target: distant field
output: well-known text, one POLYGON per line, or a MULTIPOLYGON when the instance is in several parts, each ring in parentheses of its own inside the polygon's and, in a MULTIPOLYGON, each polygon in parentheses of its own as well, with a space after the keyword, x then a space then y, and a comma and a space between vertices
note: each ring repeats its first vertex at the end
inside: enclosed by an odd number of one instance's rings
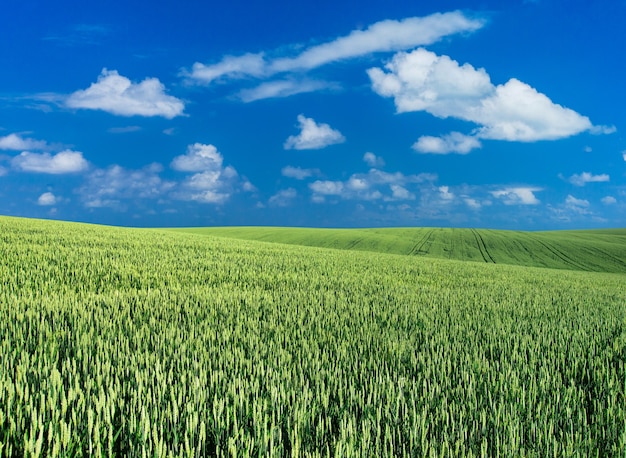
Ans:
MULTIPOLYGON (((481 263, 353 250, 335 250, 157 230, 120 228, 0 217, 0 457, 148 456, 153 457, 625 457, 626 446, 626 275, 493 264, 469 255, 481 263)), ((437 237, 457 236, 456 253, 472 253, 472 231, 422 231, 425 241, 405 252, 435 252, 437 237)), ((526 257, 512 249, 518 241, 506 241, 506 233, 479 232, 491 256, 498 257, 498 240, 513 259, 526 257)), ((597 237, 575 234, 525 234, 539 245, 597 237)), ((412 231, 370 231, 388 236, 387 244, 410 237, 412 231)), ((599 237, 608 249, 617 233, 599 237)))
POLYGON ((186 232, 223 237, 348 250, 356 250, 490 263, 602 272, 626 272, 626 229, 577 231, 531 232, 476 229, 422 228, 345 229, 282 228, 277 227, 218 227, 175 229, 186 232))

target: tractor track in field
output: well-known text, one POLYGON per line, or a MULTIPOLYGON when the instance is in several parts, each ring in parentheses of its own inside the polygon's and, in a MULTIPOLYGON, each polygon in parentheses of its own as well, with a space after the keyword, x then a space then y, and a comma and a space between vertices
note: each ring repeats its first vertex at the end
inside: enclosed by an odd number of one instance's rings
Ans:
POLYGON ((434 232, 434 229, 430 229, 432 230, 427 231, 426 235, 417 242, 411 249, 408 254, 408 255, 412 255, 421 254, 419 253, 422 252, 423 245, 424 246, 430 237, 434 232))
POLYGON ((533 237, 535 241, 536 241, 540 244, 559 259, 564 262, 564 263, 573 267, 577 270, 581 270, 586 271, 590 269, 580 264, 573 260, 563 252, 540 239, 541 238, 533 237))
POLYGON ((475 237, 478 248, 483 259, 486 264, 490 262, 495 264, 497 262, 493 258, 489 252, 483 239, 479 232, 475 229, 471 229, 471 231, 475 237))

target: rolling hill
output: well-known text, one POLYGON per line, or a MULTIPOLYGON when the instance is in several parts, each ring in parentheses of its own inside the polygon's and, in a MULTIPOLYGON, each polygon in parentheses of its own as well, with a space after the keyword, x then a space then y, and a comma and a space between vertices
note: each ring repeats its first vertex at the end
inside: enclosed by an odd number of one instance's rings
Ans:
POLYGON ((626 272, 626 229, 570 231, 529 232, 480 229, 434 228, 331 229, 268 227, 215 227, 211 228, 185 228, 176 230, 201 235, 347 250, 355 250, 479 262, 574 270, 605 272, 626 272))

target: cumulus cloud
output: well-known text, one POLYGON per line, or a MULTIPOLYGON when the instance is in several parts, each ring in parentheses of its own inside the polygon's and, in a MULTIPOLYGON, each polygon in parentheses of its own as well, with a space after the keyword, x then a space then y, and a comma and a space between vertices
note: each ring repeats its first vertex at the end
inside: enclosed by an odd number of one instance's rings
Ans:
POLYGON ((626 162, 626 151, 624 151, 623 153, 622 151, 622 156, 624 161, 626 162))
POLYGON ((159 116, 170 119, 183 114, 184 104, 180 99, 166 94, 164 85, 156 78, 147 78, 139 83, 134 83, 114 70, 103 69, 96 83, 92 83, 89 88, 75 92, 68 97, 65 102, 66 106, 73 108, 100 110, 116 115, 125 116, 142 116, 146 117, 159 116))
MULTIPOLYGON (((447 56, 440 56, 422 48, 413 51, 397 53, 384 68, 369 68, 368 73, 374 91, 381 96, 393 98, 398 112, 424 111, 441 118, 451 117, 472 122, 478 126, 473 133, 476 138, 530 142, 541 140, 553 140, 568 137, 594 128, 588 118, 553 102, 545 95, 525 83, 513 78, 504 84, 494 86, 484 68, 477 69, 467 63, 461 65, 447 56)), ((433 142, 431 136, 425 144, 444 149, 446 142, 433 142)))
POLYGON ((293 200, 297 197, 297 191, 293 188, 289 188, 280 191, 275 194, 271 196, 268 202, 270 206, 274 206, 285 207, 290 205, 293 200))
POLYGON ((0 137, 0 150, 12 150, 16 151, 33 150, 42 150, 47 149, 48 144, 44 141, 25 138, 17 134, 10 134, 6 136, 0 137))
POLYGON ((81 172, 87 170, 89 166, 87 161, 84 158, 82 152, 78 152, 69 150, 65 150, 53 155, 49 153, 34 153, 25 151, 11 160, 11 165, 14 169, 25 172, 52 174, 64 174, 81 172))
POLYGON ((307 118, 301 114, 297 118, 299 123, 300 133, 296 136, 291 136, 284 142, 284 149, 306 150, 311 149, 321 149, 331 145, 338 144, 345 142, 345 137, 337 130, 331 128, 328 124, 322 123, 318 124, 311 118, 307 118))
POLYGON ((576 186, 583 186, 588 183, 597 182, 606 182, 610 181, 610 176, 607 174, 594 175, 588 172, 584 172, 580 174, 575 174, 570 177, 568 181, 572 184, 576 186))
POLYGON ((481 19, 471 18, 458 11, 443 13, 437 13, 424 17, 413 17, 400 20, 386 20, 375 23, 363 30, 355 30, 347 35, 331 41, 309 47, 294 56, 284 56, 267 59, 263 53, 249 53, 239 56, 224 56, 220 62, 207 65, 196 62, 190 70, 182 73, 191 81, 203 84, 209 84, 218 80, 247 78, 245 77, 264 78, 280 73, 291 72, 304 72, 328 64, 380 52, 390 52, 413 48, 417 46, 431 44, 447 36, 475 31, 483 27, 485 21, 481 19))
POLYGON ((363 157, 364 162, 370 166, 371 167, 382 167, 386 164, 382 157, 376 156, 374 153, 370 152, 366 152, 363 157))
POLYGON ((217 170, 221 169, 223 162, 223 158, 214 145, 195 143, 187 147, 187 153, 183 155, 177 156, 172 160, 171 168, 178 171, 189 172, 197 172, 209 170, 217 170))
POLYGON ((174 197, 181 200, 197 201, 202 203, 219 204, 225 203, 239 187, 245 191, 255 191, 254 186, 246 179, 241 180, 235 168, 223 165, 223 156, 214 145, 197 143, 188 146, 186 154, 174 158, 170 166, 172 169, 182 172, 193 172, 181 184, 181 189, 176 192, 174 197))
POLYGON ((412 147, 417 153, 447 154, 451 153, 466 154, 475 149, 481 147, 481 143, 475 136, 468 136, 458 132, 452 132, 441 137, 427 136, 420 137, 416 143, 412 147))
POLYGON ((175 183, 161 178, 160 173, 164 170, 160 164, 154 163, 140 169, 127 169, 118 165, 112 165, 104 169, 97 169, 91 172, 86 178, 85 184, 77 190, 85 206, 89 208, 95 208, 108 207, 121 209, 123 205, 121 201, 129 199, 155 199, 160 198, 175 187, 175 183))
POLYGON ((540 203, 534 193, 544 190, 542 188, 532 187, 507 187, 499 190, 491 191, 491 195, 496 198, 500 199, 507 205, 536 205, 540 203))
POLYGON ((606 196, 600 200, 605 205, 612 205, 617 203, 617 201, 615 197, 611 196, 606 196))
POLYGON ((319 169, 305 169, 298 167, 288 166, 284 166, 281 170, 282 175, 289 178, 293 178, 299 180, 303 180, 309 177, 321 174, 320 173, 319 169))
POLYGON ((57 203, 57 199, 55 195, 53 193, 49 192, 45 192, 39 196, 37 203, 41 206, 51 206, 56 204, 57 203))

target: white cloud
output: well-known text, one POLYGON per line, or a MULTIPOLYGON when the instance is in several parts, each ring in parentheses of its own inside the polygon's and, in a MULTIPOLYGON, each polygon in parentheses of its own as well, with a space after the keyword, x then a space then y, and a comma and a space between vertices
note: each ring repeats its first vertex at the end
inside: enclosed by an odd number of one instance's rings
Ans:
POLYGON ((389 200, 415 200, 415 195, 402 186, 398 185, 389 185, 392 192, 392 196, 389 200))
POLYGON ((301 114, 297 117, 301 131, 299 135, 288 137, 284 144, 285 149, 307 150, 310 149, 321 149, 331 145, 338 144, 345 142, 345 137, 337 130, 333 129, 327 124, 322 123, 318 124, 311 118, 307 118, 301 114))
POLYGON ((502 200, 507 205, 536 205, 541 202, 536 197, 534 193, 537 192, 542 191, 542 188, 532 187, 509 187, 501 189, 495 191, 491 191, 491 195, 502 200))
POLYGON ((420 153, 447 154, 451 153, 466 154, 473 150, 482 146, 480 141, 475 137, 462 134, 458 132, 452 132, 441 137, 427 136, 420 137, 416 143, 411 147, 416 151, 420 153))
POLYGON ((297 55, 267 59, 263 53, 250 53, 239 56, 226 56, 218 63, 207 65, 195 62, 191 71, 182 73, 191 81, 206 84, 222 79, 239 79, 247 77, 262 78, 285 72, 302 72, 335 62, 359 57, 379 52, 390 52, 413 48, 417 46, 431 44, 447 36, 465 32, 473 32, 483 27, 485 20, 470 18, 459 11, 437 13, 424 17, 413 17, 400 20, 386 20, 375 23, 363 30, 354 30, 350 34, 322 44, 311 46, 297 55))
POLYGON ((134 83, 114 70, 103 69, 96 83, 92 83, 88 89, 76 91, 68 97, 64 104, 71 108, 78 108, 100 110, 116 115, 125 116, 160 116, 170 119, 183 114, 184 104, 180 99, 166 94, 163 84, 156 78, 147 78, 139 83, 134 83))
POLYGON ((97 169, 89 174, 84 185, 77 190, 85 206, 89 208, 97 208, 106 207, 119 208, 123 207, 122 200, 131 199, 155 199, 160 198, 175 187, 175 182, 164 180, 159 176, 163 169, 160 164, 154 163, 140 169, 127 169, 118 165, 112 165, 105 169, 97 169))
POLYGON ((232 166, 223 167, 223 157, 214 145, 196 143, 188 146, 186 154, 174 158, 170 166, 172 169, 182 172, 195 172, 181 183, 180 189, 173 196, 178 199, 201 202, 202 203, 221 204, 227 201, 235 191, 239 188, 249 192, 254 191, 255 187, 246 179, 240 180, 238 173, 232 166))
POLYGON ((27 138, 24 138, 17 134, 10 134, 6 136, 0 137, 0 150, 13 150, 17 151, 32 150, 42 150, 47 149, 47 144, 45 141, 35 140, 27 138))
POLYGON ((344 187, 343 183, 339 181, 322 180, 318 180, 308 185, 309 187, 314 193, 321 195, 341 195, 343 191, 344 187))
POLYGON ((187 153, 184 155, 176 156, 172 161, 171 168, 178 171, 189 172, 197 172, 209 170, 217 170, 221 169, 223 162, 223 158, 215 146, 210 144, 206 145, 204 144, 196 143, 187 147, 187 153))
POLYGON ((399 172, 389 173, 372 168, 368 173, 353 174, 345 181, 318 180, 308 185, 313 194, 312 199, 316 203, 323 202, 325 196, 337 196, 349 200, 362 200, 369 201, 382 199, 386 201, 405 200, 415 200, 415 194, 409 190, 406 186, 436 181, 437 176, 432 174, 424 173, 416 175, 405 175, 399 172))
POLYGON ((312 176, 319 175, 320 171, 317 169, 305 169, 298 167, 288 166, 284 166, 281 171, 282 175, 289 178, 293 178, 299 180, 303 180, 307 178, 312 176))
POLYGON ((53 193, 49 192, 45 192, 39 196, 37 203, 41 206, 51 206, 56 204, 57 203, 57 199, 55 195, 53 193))
POLYGON ((336 84, 324 81, 307 79, 303 80, 297 80, 288 79, 284 80, 280 80, 263 83, 256 87, 249 89, 244 89, 239 92, 238 96, 242 101, 247 103, 259 100, 271 98, 283 98, 298 94, 319 91, 325 89, 337 88, 336 84))
POLYGON ((368 70, 373 90, 381 96, 394 98, 397 112, 424 111, 441 118, 453 117, 478 124, 474 133, 477 138, 529 142, 541 140, 552 140, 571 136, 594 128, 588 118, 553 102, 545 95, 526 84, 514 78, 502 85, 494 86, 484 68, 476 69, 468 63, 461 65, 447 56, 440 56, 421 48, 408 53, 400 52, 383 68, 372 68, 368 70))
POLYGON ((78 152, 69 150, 65 150, 56 154, 42 153, 41 154, 28 152, 23 152, 11 160, 11 164, 14 169, 25 172, 52 174, 64 174, 81 172, 87 170, 89 166, 87 161, 84 158, 82 152, 78 152))
POLYGON ((268 202, 270 206, 275 206, 284 207, 290 205, 293 200, 297 197, 297 191, 293 188, 289 188, 280 191, 274 195, 270 197, 268 202))
POLYGON ((382 157, 378 156, 371 152, 366 152, 363 157, 363 160, 371 167, 382 167, 386 164, 382 157))
POLYGON ((571 210, 581 214, 589 214, 588 208, 590 204, 588 200, 578 199, 571 195, 568 195, 565 201, 565 207, 571 210))
POLYGON ((624 161, 626 162, 626 151, 624 151, 623 153, 622 151, 622 156, 624 161))
POLYGON ((575 174, 570 177, 568 181, 572 184, 576 186, 583 186, 587 183, 598 182, 606 182, 610 181, 610 176, 607 174, 594 175, 588 172, 584 172, 580 174, 575 174))
POLYGON ((452 201, 455 197, 454 193, 451 192, 448 186, 439 186, 438 189, 441 199, 445 201, 452 201))
POLYGON ((5 167, 1 166, 0 167, 0 177, 4 176, 8 174, 8 171, 5 167))
POLYGON ((612 205, 616 203, 617 203, 617 201, 615 197, 611 196, 605 196, 605 197, 601 199, 601 202, 606 205, 612 205))
POLYGON ((465 196, 464 201, 466 204, 466 205, 475 210, 477 210, 481 208, 482 207, 481 203, 476 200, 476 199, 468 197, 466 197, 465 196))

